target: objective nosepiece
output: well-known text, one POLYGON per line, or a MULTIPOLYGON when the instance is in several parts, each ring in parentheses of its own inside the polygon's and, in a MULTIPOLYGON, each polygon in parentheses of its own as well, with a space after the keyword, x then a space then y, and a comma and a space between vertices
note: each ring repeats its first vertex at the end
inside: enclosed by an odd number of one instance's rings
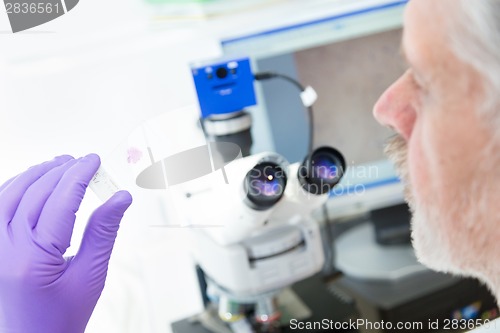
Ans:
POLYGON ((325 194, 331 191, 340 181, 345 171, 346 166, 344 157, 340 152, 333 148, 329 147, 322 147, 317 149, 310 155, 306 157, 299 169, 298 174, 299 181, 302 187, 308 192, 312 194, 319 195, 325 194))
POLYGON ((220 319, 227 323, 231 323, 239 321, 245 318, 245 305, 238 302, 232 300, 225 296, 221 296, 219 300, 219 308, 218 310, 220 319))
POLYGON ((258 323, 265 324, 271 324, 279 321, 281 317, 281 313, 279 309, 277 300, 274 296, 270 298, 264 298, 260 300, 256 303, 255 314, 255 319, 258 323))

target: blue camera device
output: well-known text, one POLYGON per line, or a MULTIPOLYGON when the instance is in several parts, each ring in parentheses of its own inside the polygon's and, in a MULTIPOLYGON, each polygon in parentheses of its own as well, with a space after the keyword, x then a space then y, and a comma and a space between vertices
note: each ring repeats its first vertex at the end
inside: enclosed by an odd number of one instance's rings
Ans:
POLYGON ((247 107, 256 105, 256 101, 254 83, 254 76, 252 72, 249 58, 241 57, 239 58, 225 58, 214 60, 209 62, 192 64, 191 68, 201 110, 202 118, 206 118, 211 116, 224 115, 244 110, 247 107))

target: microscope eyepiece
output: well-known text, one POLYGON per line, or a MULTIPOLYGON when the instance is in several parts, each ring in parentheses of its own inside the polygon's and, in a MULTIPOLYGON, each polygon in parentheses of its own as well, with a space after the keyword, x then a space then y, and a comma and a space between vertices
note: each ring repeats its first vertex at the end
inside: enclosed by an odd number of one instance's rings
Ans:
POLYGON ((246 196, 246 203, 252 208, 256 210, 265 210, 271 207, 281 199, 284 193, 287 181, 287 176, 285 171, 278 163, 267 161, 255 165, 246 175, 244 183, 244 188, 246 196))
POLYGON ((319 195, 325 194, 331 191, 340 181, 345 171, 346 166, 344 158, 340 152, 333 148, 329 147, 322 147, 317 149, 310 155, 306 157, 299 169, 298 174, 299 182, 306 191, 312 194, 319 195))

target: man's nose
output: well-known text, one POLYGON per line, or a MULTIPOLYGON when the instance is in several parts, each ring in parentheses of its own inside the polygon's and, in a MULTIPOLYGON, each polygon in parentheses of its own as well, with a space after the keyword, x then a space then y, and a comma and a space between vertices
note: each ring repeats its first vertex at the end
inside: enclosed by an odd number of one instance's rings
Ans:
POLYGON ((415 93, 414 86, 411 82, 410 73, 406 72, 384 92, 375 105, 373 111, 374 116, 379 123, 385 126, 390 127, 400 134, 407 142, 411 136, 415 121, 416 115, 413 101, 415 93))

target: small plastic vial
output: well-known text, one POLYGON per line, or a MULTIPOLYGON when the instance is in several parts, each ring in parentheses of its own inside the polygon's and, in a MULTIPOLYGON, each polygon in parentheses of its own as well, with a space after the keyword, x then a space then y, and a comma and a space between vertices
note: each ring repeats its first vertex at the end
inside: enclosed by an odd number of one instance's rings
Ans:
POLYGON ((116 192, 120 191, 119 186, 114 182, 106 171, 101 166, 96 173, 90 182, 89 186, 98 197, 101 201, 105 202, 115 194, 116 192))

